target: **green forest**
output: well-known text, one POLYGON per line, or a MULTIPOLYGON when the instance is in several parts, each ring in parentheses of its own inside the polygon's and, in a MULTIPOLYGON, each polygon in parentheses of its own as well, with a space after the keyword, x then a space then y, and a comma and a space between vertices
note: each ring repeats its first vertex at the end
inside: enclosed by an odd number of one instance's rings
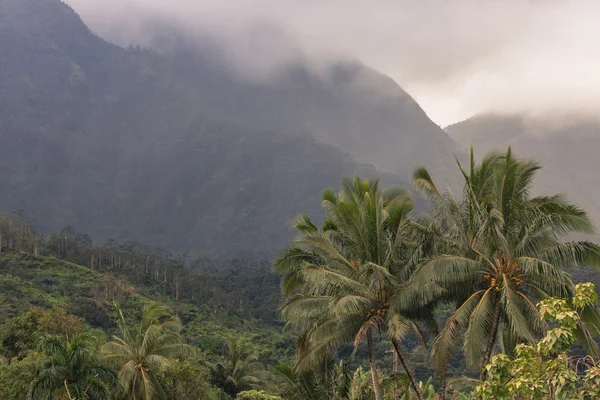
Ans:
POLYGON ((472 149, 468 164, 456 163, 463 178, 462 194, 439 189, 425 166, 414 170, 412 187, 381 186, 378 179, 345 178, 338 189, 322 193, 322 216, 318 223, 301 213, 294 222, 296 236, 275 260, 257 261, 203 257, 193 259, 132 242, 111 241, 99 247, 88 235, 68 227, 45 236, 19 213, 0 213, 0 399, 130 400, 179 399, 349 399, 595 399, 600 397, 599 335, 600 315, 594 283, 598 275, 591 268, 600 267, 600 246, 584 239, 596 231, 586 212, 560 194, 532 195, 532 185, 541 166, 536 161, 517 157, 510 148, 505 152, 490 152, 477 161, 472 149), (416 197, 427 202, 427 213, 414 207, 416 197))

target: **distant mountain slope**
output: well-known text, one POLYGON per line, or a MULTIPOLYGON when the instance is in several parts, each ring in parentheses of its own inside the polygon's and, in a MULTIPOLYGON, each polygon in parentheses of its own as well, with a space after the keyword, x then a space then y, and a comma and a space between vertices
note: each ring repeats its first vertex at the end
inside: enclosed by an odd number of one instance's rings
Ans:
MULTIPOLYGON (((315 126, 326 123, 308 115, 306 109, 324 108, 309 99, 307 108, 292 109, 294 101, 308 101, 297 93, 307 88, 298 77, 289 81, 296 88, 271 97, 280 89, 256 87, 248 83, 236 83, 195 54, 179 51, 168 57, 151 51, 119 48, 92 34, 72 9, 57 0, 0 0, 0 208, 24 210, 45 232, 69 224, 99 240, 127 238, 155 244, 177 252, 191 251, 251 256, 270 255, 288 241, 290 219, 299 212, 314 214, 320 210, 320 192, 325 188, 338 185, 340 177, 357 173, 368 176, 381 175, 387 183, 400 183, 400 178, 358 163, 338 149, 314 138, 306 129, 314 127, 299 121, 315 121, 315 126), (278 102, 288 106, 276 109, 278 102)), ((334 92, 322 88, 323 97, 335 98, 345 89, 341 83, 334 92)), ((331 117, 343 119, 351 112, 343 108, 331 117)), ((399 152, 399 163, 405 162, 399 152)))
POLYGON ((492 149, 504 149, 510 144, 517 155, 531 157, 539 161, 544 168, 540 173, 536 188, 539 192, 550 193, 565 192, 570 198, 584 207, 594 218, 597 224, 600 224, 600 155, 600 121, 573 115, 535 117, 529 117, 523 114, 501 115, 488 114, 477 116, 446 128, 447 132, 466 147, 469 142, 473 143, 477 155, 492 149))
MULTIPOLYGON (((326 72, 315 73, 299 64, 275 76, 268 82, 257 84, 234 80, 235 85, 231 86, 231 77, 227 75, 221 76, 221 82, 211 70, 205 78, 190 76, 187 82, 195 82, 199 88, 207 81, 212 82, 213 92, 224 94, 208 101, 206 106, 212 113, 233 116, 244 124, 280 129, 298 126, 326 142, 333 144, 350 153, 357 159, 377 166, 408 179, 415 166, 427 163, 437 174, 447 171, 448 166, 453 165, 453 153, 459 151, 459 147, 443 130, 430 120, 415 100, 391 79, 357 62, 343 62, 333 66, 326 72)), ((206 60, 205 65, 210 65, 213 60, 206 60)))
MULTIPOLYGON (((148 19, 138 36, 130 41, 124 40, 114 23, 109 31, 104 24, 93 25, 110 38, 124 42, 138 41, 155 49, 168 60, 182 85, 176 90, 179 97, 200 106, 207 112, 244 125, 286 131, 293 125, 343 149, 361 161, 378 166, 408 179, 414 167, 426 163, 436 174, 446 172, 449 166, 454 167, 453 154, 460 149, 447 134, 429 118, 417 102, 392 79, 353 59, 324 62, 302 52, 295 41, 281 28, 267 24, 255 26, 249 35, 258 42, 278 42, 277 49, 286 48, 297 56, 287 64, 262 73, 251 66, 257 63, 269 64, 268 55, 259 53, 245 66, 241 60, 234 64, 236 50, 232 50, 218 37, 179 30, 168 20, 148 19)), ((254 48, 249 48, 244 51, 249 54, 254 48)), ((123 31, 129 31, 125 25, 123 31)))

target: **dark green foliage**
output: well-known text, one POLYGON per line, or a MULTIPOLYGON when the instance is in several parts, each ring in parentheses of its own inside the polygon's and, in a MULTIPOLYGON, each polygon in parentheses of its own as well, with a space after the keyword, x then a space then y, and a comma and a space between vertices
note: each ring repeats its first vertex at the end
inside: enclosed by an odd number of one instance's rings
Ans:
POLYGON ((234 397, 241 392, 259 386, 263 383, 259 377, 263 367, 262 363, 258 362, 258 353, 256 349, 252 344, 242 340, 230 339, 227 343, 227 347, 223 359, 210 366, 210 377, 212 384, 221 389, 226 393, 234 397))
POLYGON ((9 359, 14 358, 22 358, 30 351, 36 348, 37 342, 40 336, 45 334, 56 335, 68 339, 81 332, 82 328, 82 319, 68 314, 63 308, 57 308, 47 311, 42 310, 36 307, 32 307, 25 313, 16 317, 10 318, 0 325, 0 355, 9 359))
POLYGON ((32 310, 20 316, 10 319, 0 326, 0 351, 2 356, 8 359, 21 358, 25 356, 27 352, 34 349, 41 332, 38 327, 40 312, 36 310, 32 310))
POLYGON ((117 374, 100 361, 97 354, 98 344, 97 338, 86 333, 76 335, 67 341, 56 336, 44 335, 39 340, 39 349, 45 358, 44 362, 30 386, 28 398, 33 400, 42 399, 52 399, 58 394, 69 394, 77 399, 96 400, 110 400, 111 394, 117 386, 117 374))

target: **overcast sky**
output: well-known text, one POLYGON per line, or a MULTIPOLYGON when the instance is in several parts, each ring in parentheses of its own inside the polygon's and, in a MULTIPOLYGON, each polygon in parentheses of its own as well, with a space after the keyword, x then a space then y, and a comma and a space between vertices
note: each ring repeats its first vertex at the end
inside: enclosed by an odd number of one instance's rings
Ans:
POLYGON ((327 62, 342 56, 356 58, 393 78, 418 101, 432 119, 442 126, 459 121, 479 112, 494 111, 510 112, 524 110, 532 112, 556 111, 579 112, 595 115, 600 106, 600 2, 589 0, 393 0, 386 1, 346 0, 67 0, 100 35, 116 41, 141 41, 140 27, 147 18, 159 18, 170 21, 192 33, 207 32, 222 39, 240 63, 247 61, 249 68, 266 70, 285 64, 301 53, 311 58, 327 62), (277 27, 298 45, 294 48, 274 34, 272 41, 264 30, 258 43, 248 33, 265 24, 277 27))

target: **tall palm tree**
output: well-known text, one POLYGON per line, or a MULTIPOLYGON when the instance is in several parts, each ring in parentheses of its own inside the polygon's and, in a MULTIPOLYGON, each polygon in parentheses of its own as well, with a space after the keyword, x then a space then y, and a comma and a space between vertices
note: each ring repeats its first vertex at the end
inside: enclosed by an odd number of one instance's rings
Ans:
POLYGON ((157 302, 146 305, 143 310, 141 321, 137 327, 130 329, 119 307, 117 309, 122 337, 115 336, 102 347, 103 358, 114 365, 120 370, 119 374, 121 383, 129 399, 134 400, 140 399, 147 400, 164 399, 166 396, 156 377, 168 366, 170 358, 189 354, 193 351, 191 347, 183 343, 180 333, 182 327, 178 318, 174 316, 168 307, 157 302))
POLYGON ((430 309, 401 310, 390 307, 393 296, 402 289, 402 284, 410 274, 409 265, 413 245, 410 241, 412 202, 406 192, 395 187, 380 191, 378 181, 364 181, 357 176, 352 179, 344 179, 339 195, 330 190, 323 192, 323 204, 327 218, 321 230, 306 216, 299 216, 295 226, 300 233, 286 252, 275 264, 275 271, 282 275, 282 291, 287 298, 282 311, 284 318, 301 332, 297 346, 299 357, 296 368, 301 370, 313 367, 342 345, 367 343, 375 400, 381 400, 382 394, 377 373, 373 342, 373 331, 384 331, 392 341, 400 360, 411 379, 416 391, 420 392, 416 379, 400 347, 404 335, 412 328, 421 333, 413 319, 434 320, 430 309))
MULTIPOLYGON (((456 301, 457 307, 433 345, 432 357, 440 370, 444 384, 446 366, 452 351, 462 339, 464 352, 469 365, 482 367, 481 379, 486 379, 483 367, 489 362, 500 332, 503 332, 503 340, 510 342, 533 342, 543 333, 544 327, 534 304, 547 296, 566 297, 573 295, 574 286, 569 276, 561 267, 600 264, 600 249, 596 244, 584 241, 563 242, 563 238, 572 233, 594 233, 594 226, 583 210, 567 201, 562 195, 532 197, 530 193, 533 180, 540 167, 535 161, 515 158, 510 148, 506 153, 488 153, 477 166, 471 149, 470 166, 466 169, 457 161, 464 180, 462 199, 458 201, 450 191, 440 192, 425 167, 414 171, 414 183, 431 205, 432 218, 423 220, 422 231, 430 234, 432 256, 420 265, 411 280, 416 287, 430 288, 421 292, 422 297, 437 296, 456 301)), ((595 345, 588 332, 584 338, 590 350, 595 352, 595 345)), ((442 388, 442 399, 446 391, 442 388)))
POLYGON ((230 339, 227 343, 227 350, 226 355, 227 359, 223 362, 218 362, 211 366, 210 370, 212 383, 221 388, 227 393, 233 396, 237 395, 240 391, 249 390, 262 382, 257 376, 257 372, 263 368, 262 364, 258 361, 258 353, 255 348, 251 343, 241 340, 230 339))
POLYGON ((97 340, 92 336, 85 333, 75 335, 69 341, 57 336, 46 335, 41 338, 39 346, 40 351, 45 355, 46 359, 35 379, 31 384, 28 395, 29 399, 52 399, 58 393, 67 391, 79 399, 86 400, 108 400, 110 396, 110 389, 118 384, 116 373, 102 364, 97 357, 97 340))

